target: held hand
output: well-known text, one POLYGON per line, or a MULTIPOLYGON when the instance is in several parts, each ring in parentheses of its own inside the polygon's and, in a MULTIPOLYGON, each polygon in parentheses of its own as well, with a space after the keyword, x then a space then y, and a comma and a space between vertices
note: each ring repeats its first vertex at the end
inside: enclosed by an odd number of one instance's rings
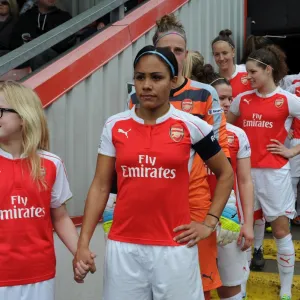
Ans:
POLYGON ((243 224, 245 225, 242 225, 237 243, 241 246, 242 245, 241 251, 245 251, 252 246, 254 238, 254 236, 253 225, 243 224), (242 246, 243 241, 244 239, 244 243, 242 246))
POLYGON ((84 279, 89 271, 89 267, 88 265, 83 263, 83 261, 81 261, 76 263, 76 268, 74 269, 73 267, 74 275, 74 280, 78 283, 84 283, 84 279))
POLYGON ((188 242, 187 247, 192 247, 196 245, 199 241, 206 238, 211 235, 212 231, 214 230, 206 226, 201 223, 192 221, 190 224, 183 225, 179 226, 174 229, 174 232, 185 231, 180 234, 173 239, 177 242, 180 243, 188 242))
POLYGON ((94 259, 96 256, 95 254, 91 252, 88 248, 78 248, 73 260, 73 262, 74 280, 79 283, 83 283, 84 281, 83 280, 88 272, 90 271, 92 274, 96 272, 96 268, 95 264, 94 259))
POLYGON ((267 150, 273 154, 280 155, 288 159, 293 157, 294 155, 294 154, 292 150, 293 149, 289 149, 282 144, 282 143, 277 140, 273 139, 271 139, 272 144, 267 145, 267 150))

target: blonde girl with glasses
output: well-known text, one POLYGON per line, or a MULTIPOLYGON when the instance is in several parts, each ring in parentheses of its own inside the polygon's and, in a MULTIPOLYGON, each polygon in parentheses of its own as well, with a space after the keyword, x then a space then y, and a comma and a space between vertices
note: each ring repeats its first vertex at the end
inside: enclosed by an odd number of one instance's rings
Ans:
MULTIPOLYGON (((65 203, 72 197, 64 165, 60 158, 49 152, 49 134, 45 115, 40 100, 34 91, 18 83, 11 82, 0 83, 0 222, 0 299, 22 300, 54 300, 55 267, 56 263, 53 236, 53 227, 62 241, 73 255, 76 251, 78 236, 76 229, 67 212, 65 203)), ((79 264, 76 272, 80 273, 82 268, 89 269, 87 265, 79 264)), ((83 281, 83 278, 76 277, 76 281, 83 281)))

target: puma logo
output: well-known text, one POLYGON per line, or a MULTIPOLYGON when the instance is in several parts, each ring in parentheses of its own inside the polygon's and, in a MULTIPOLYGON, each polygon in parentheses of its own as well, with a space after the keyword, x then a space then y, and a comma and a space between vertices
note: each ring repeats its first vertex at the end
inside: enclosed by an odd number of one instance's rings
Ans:
POLYGON ((212 283, 213 281, 212 277, 213 273, 212 271, 210 275, 202 274, 202 277, 205 278, 210 279, 212 283))
POLYGON ((251 100, 245 99, 242 100, 249 105, 251 100))
POLYGON ((280 260, 288 264, 290 264, 290 259, 285 259, 281 257, 280 256, 280 260))
POLYGON ((124 130, 119 128, 118 131, 118 133, 122 133, 123 134, 128 138, 128 134, 131 130, 130 128, 128 131, 124 131, 124 130))

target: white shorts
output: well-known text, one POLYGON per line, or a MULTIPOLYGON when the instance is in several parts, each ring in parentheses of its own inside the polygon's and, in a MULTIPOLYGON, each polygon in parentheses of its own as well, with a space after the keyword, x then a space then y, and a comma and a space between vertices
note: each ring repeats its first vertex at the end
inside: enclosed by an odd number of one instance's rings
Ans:
POLYGON ((295 197, 292 186, 292 182, 289 168, 276 169, 262 168, 253 168, 251 171, 254 187, 255 204, 254 205, 255 209, 261 207, 266 221, 271 222, 275 220, 280 216, 286 216, 292 220, 296 215, 295 206, 295 197))
POLYGON ((3 300, 54 300, 55 290, 55 279, 51 279, 33 284, 21 285, 16 286, 0 287, 0 299, 3 300))
MULTIPOLYGON (((295 156, 289 160, 291 168, 291 176, 294 177, 300 177, 300 155, 297 155, 295 156)), ((300 139, 292 139, 290 142, 290 148, 291 148, 300 144, 300 139)))
POLYGON ((106 247, 105 265, 104 272, 104 285, 103 300, 159 300, 164 299, 181 300, 185 299, 192 300, 204 300, 204 297, 200 273, 197 247, 188 248, 185 246, 158 246, 140 245, 114 241, 108 239, 106 247))
POLYGON ((247 281, 250 273, 249 267, 247 259, 247 252, 240 251, 240 247, 235 240, 234 242, 231 243, 224 246, 218 246, 218 268, 222 282, 223 286, 228 286, 228 287, 241 285, 247 281))

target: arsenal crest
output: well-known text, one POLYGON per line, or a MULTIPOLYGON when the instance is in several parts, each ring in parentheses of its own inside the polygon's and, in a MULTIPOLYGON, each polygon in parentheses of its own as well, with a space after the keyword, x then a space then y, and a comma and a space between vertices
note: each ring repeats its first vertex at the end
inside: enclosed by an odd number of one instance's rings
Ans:
POLYGON ((231 145, 234 143, 234 135, 228 135, 227 139, 228 137, 228 144, 231 145))
POLYGON ((181 102, 182 111, 190 113, 193 109, 193 100, 189 99, 186 99, 181 102))
POLYGON ((282 107, 283 103, 284 103, 284 99, 282 98, 278 98, 280 99, 276 99, 275 102, 275 107, 278 108, 282 107))
POLYGON ((300 97, 300 87, 297 87, 295 90, 295 95, 299 97, 300 97))
POLYGON ((170 131, 170 138, 175 142, 179 142, 183 139, 184 135, 184 129, 182 125, 178 124, 175 124, 171 126, 170 131))
POLYGON ((241 76, 241 82, 243 85, 247 85, 248 84, 248 80, 247 76, 243 76, 242 78, 241 76))

